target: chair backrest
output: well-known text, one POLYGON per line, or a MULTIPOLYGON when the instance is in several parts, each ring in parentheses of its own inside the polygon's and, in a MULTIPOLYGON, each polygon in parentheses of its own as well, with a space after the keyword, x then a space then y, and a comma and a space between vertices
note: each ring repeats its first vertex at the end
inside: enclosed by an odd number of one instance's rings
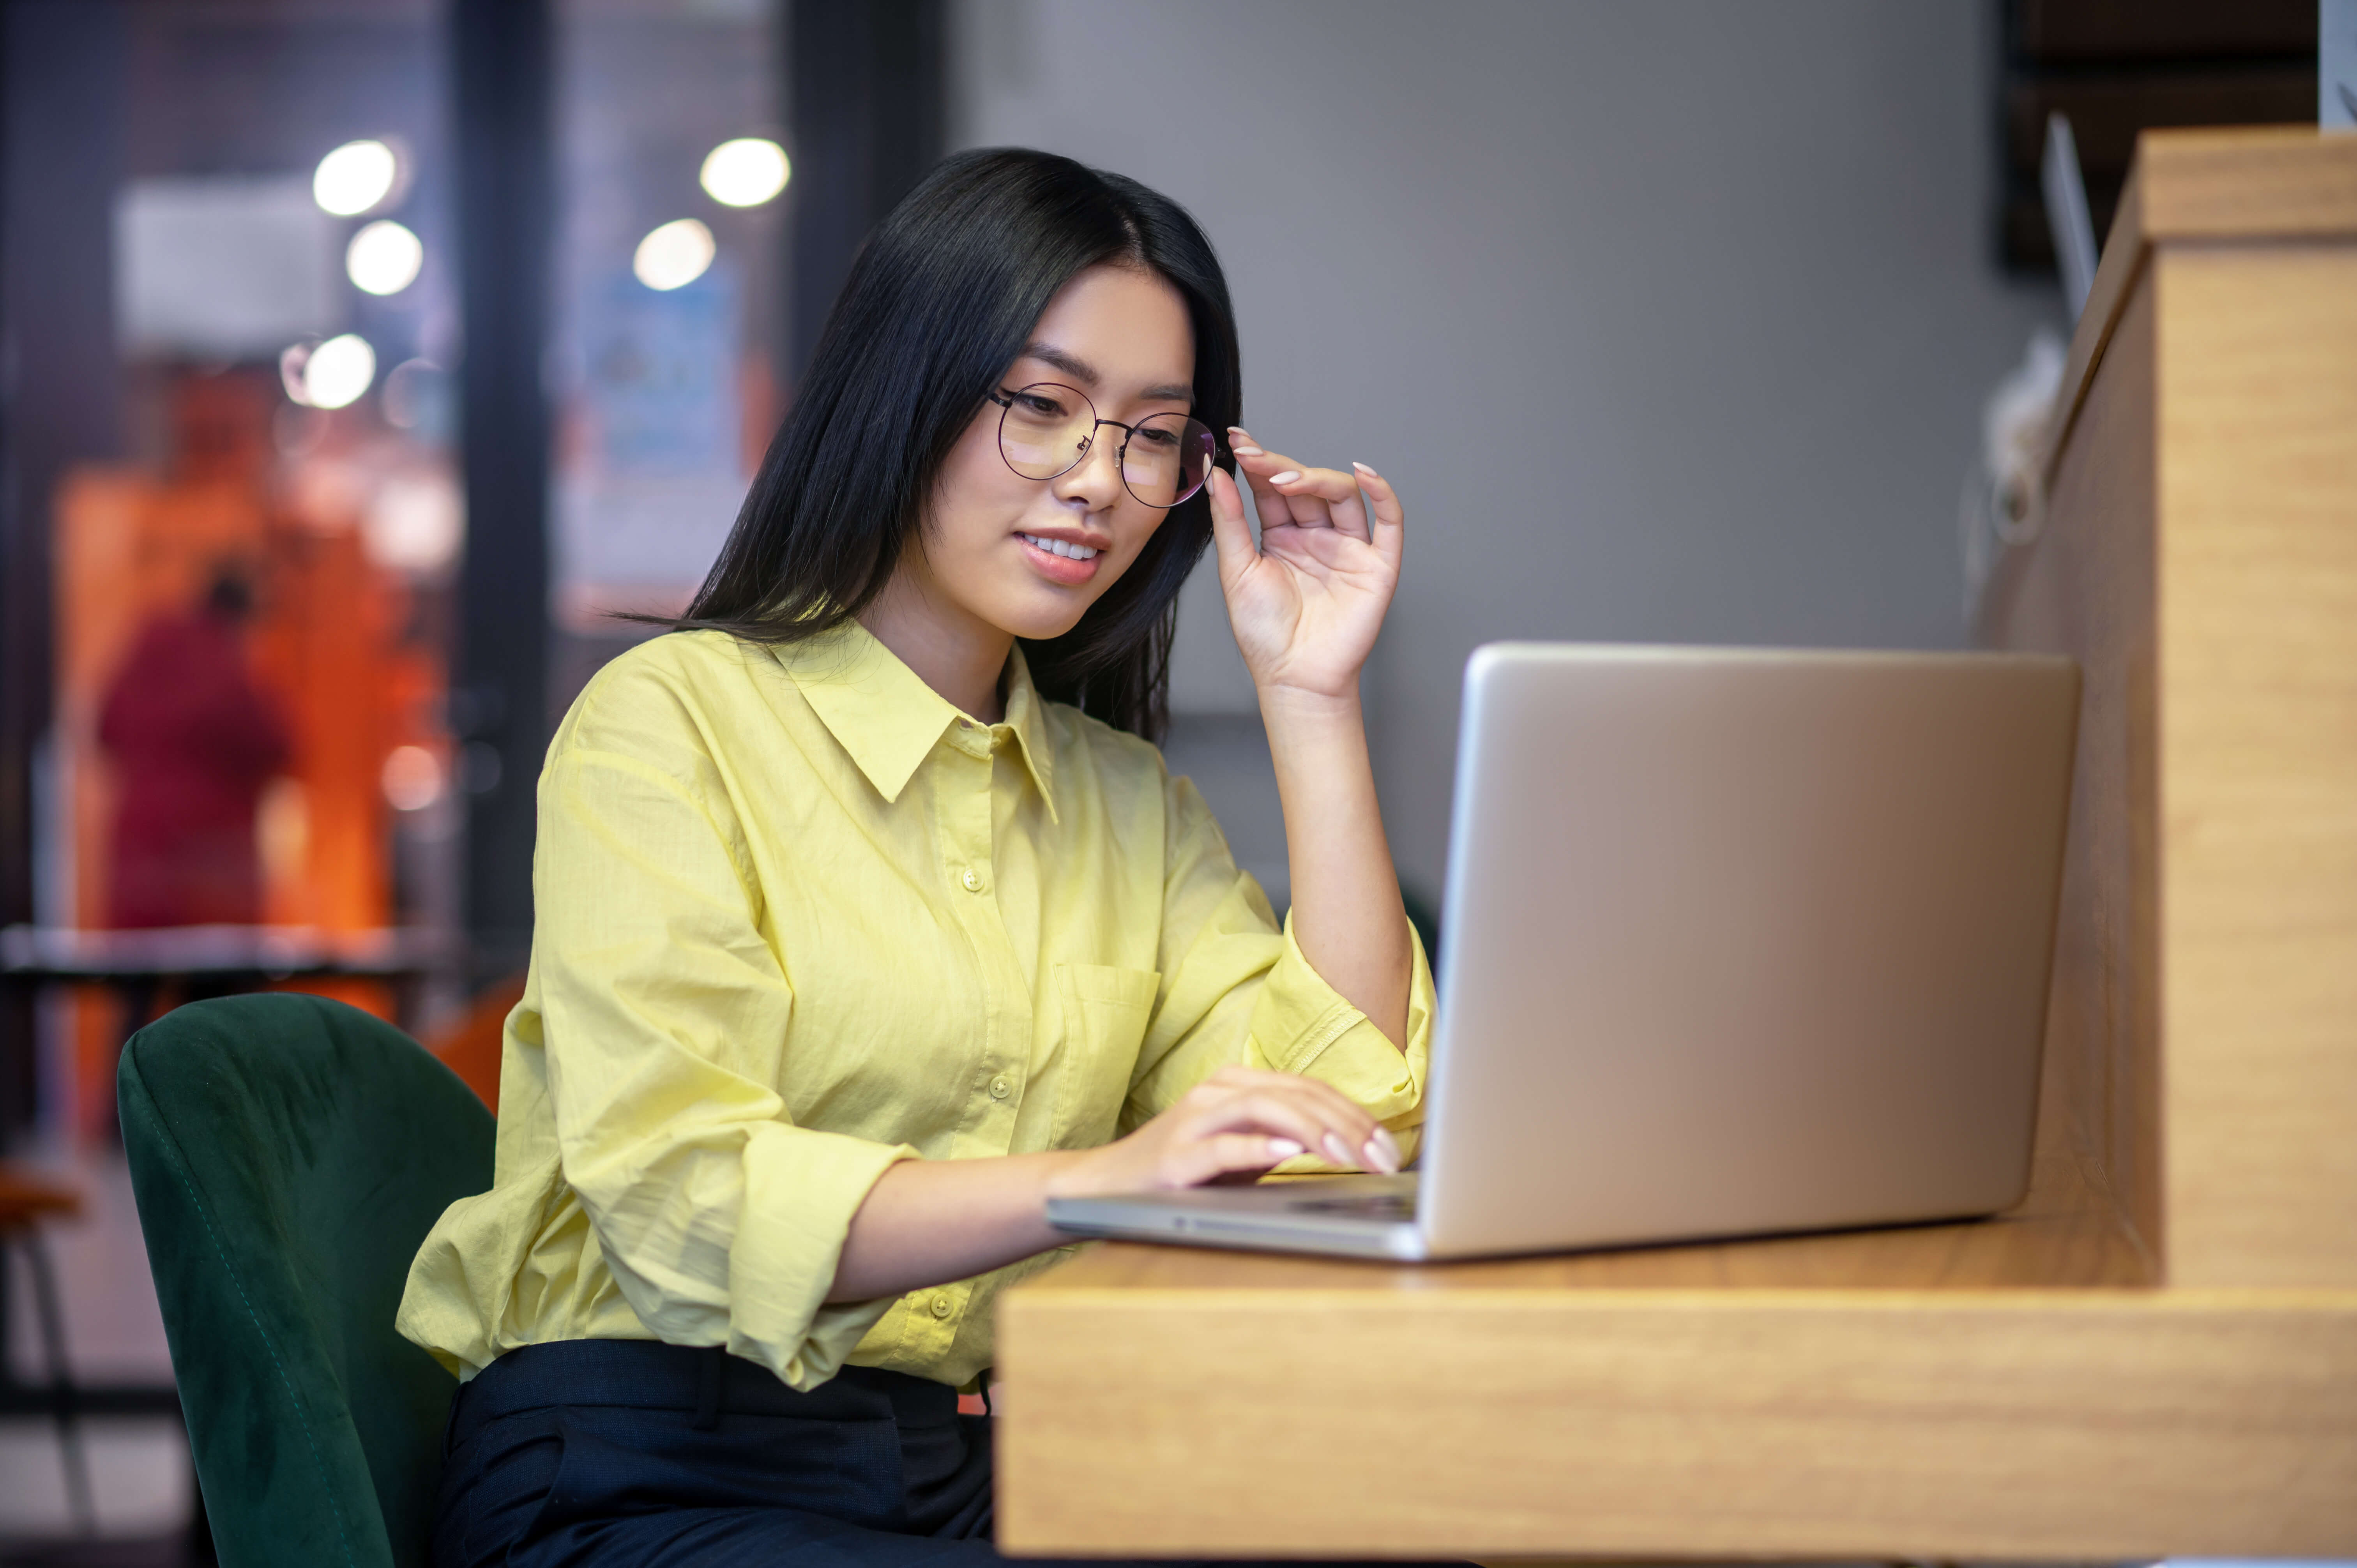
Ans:
POLYGON ((117 1090, 125 1150, 210 1522, 222 1564, 424 1568, 452 1378, 392 1326, 410 1263, 425 1233, 449 1202, 491 1185, 494 1120, 463 1082, 397 1028, 342 1004, 298 994, 261 994, 190 1004, 136 1033, 124 1049, 117 1090))

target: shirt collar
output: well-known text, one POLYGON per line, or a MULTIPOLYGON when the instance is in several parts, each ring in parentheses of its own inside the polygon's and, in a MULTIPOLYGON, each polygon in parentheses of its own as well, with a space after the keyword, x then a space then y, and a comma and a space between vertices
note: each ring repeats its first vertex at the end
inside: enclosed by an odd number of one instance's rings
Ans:
POLYGON ((1014 736, 1018 751, 1046 806, 1051 822, 1059 822, 1053 790, 1054 752, 1043 700, 1033 684, 1020 643, 1010 650, 1004 726, 1014 736))
POLYGON ((973 746, 992 745, 1000 730, 1008 734, 1055 821, 1052 754, 1043 701, 1035 690, 1019 644, 1009 654, 1004 722, 985 729, 926 684, 903 661, 855 619, 802 642, 772 647, 775 655, 834 737, 888 802, 895 802, 911 777, 948 731, 970 725, 973 746))

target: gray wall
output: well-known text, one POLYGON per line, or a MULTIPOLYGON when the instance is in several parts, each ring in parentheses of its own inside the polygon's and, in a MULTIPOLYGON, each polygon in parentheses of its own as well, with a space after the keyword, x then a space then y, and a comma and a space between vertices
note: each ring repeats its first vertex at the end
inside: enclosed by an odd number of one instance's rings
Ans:
MULTIPOLYGON (((1962 639, 1956 497, 1976 447, 1979 399, 2059 306, 2049 292, 2002 284, 1987 258, 1994 22, 1982 5, 1853 0, 1773 4, 1401 4, 1367 0, 952 0, 952 145, 1031 144, 1135 176, 1190 207, 1228 265, 1245 346, 1247 424, 1279 450, 1329 467, 1363 458, 1394 479, 1410 507, 1408 567, 1369 682, 1386 815, 1404 874, 1429 889, 1441 885, 1461 663, 1475 644, 1501 637, 1938 647, 1962 639)), ((1230 711, 1251 702, 1207 572, 1188 589, 1176 696, 1182 710, 1230 711)), ((1270 790, 1245 782, 1213 797, 1243 859, 1282 864, 1270 790)), ((1173 760, 1237 773, 1233 722, 1178 728, 1173 760)))

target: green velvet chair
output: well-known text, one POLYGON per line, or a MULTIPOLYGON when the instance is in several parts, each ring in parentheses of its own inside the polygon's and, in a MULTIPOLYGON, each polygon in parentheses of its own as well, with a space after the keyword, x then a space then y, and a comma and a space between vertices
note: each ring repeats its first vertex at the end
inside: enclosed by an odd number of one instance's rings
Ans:
POLYGON ((124 1048, 117 1088, 124 1145, 207 1513, 225 1568, 406 1568, 425 1563, 442 1432, 455 1380, 392 1326, 409 1263, 427 1230, 449 1202, 490 1186, 494 1121, 462 1081, 398 1029, 347 1005, 300 994, 261 994, 190 1004, 139 1031, 124 1048))

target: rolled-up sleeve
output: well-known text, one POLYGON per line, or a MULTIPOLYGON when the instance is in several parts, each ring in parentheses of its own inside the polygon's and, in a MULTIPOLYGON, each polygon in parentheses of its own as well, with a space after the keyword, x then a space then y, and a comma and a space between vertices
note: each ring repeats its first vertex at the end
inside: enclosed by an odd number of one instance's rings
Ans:
MULTIPOLYGON (((1281 927, 1257 882, 1236 865, 1218 824, 1192 782, 1181 776, 1167 782, 1165 894, 1159 968, 1164 978, 1124 1113, 1124 1132, 1157 1114, 1221 1066, 1237 1064, 1315 1077, 1332 1085, 1383 1122, 1411 1157, 1422 1119, 1434 1011, 1434 987, 1426 956, 1411 926, 1412 974, 1404 1051, 1320 976, 1297 943, 1289 917, 1281 927)), ((1322 1169, 1308 1155, 1286 1168, 1322 1169)))
POLYGON ((541 782, 533 958, 563 1178, 578 1196, 616 1285, 650 1333, 673 1344, 726 1345, 802 1390, 826 1380, 890 1302, 826 1303, 851 1219, 883 1171, 915 1150, 794 1126, 775 1087, 795 994, 759 925, 759 896, 732 819, 686 783, 631 755, 573 747, 553 757, 541 782))

